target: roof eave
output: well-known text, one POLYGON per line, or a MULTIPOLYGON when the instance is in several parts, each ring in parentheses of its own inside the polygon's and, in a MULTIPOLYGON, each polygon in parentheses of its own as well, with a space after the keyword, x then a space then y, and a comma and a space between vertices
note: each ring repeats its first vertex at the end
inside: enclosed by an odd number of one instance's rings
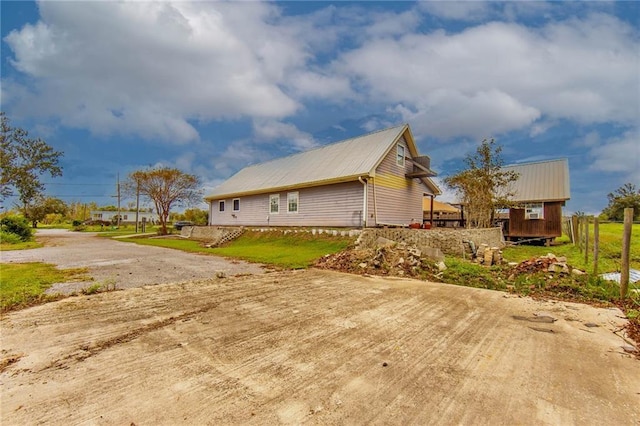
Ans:
POLYGON ((204 197, 204 200, 209 202, 212 201, 254 195, 272 193, 297 189, 322 186, 343 183, 356 181, 360 178, 366 178, 371 177, 367 174, 356 174, 358 175, 343 176, 336 178, 321 180, 310 182, 305 182, 289 185, 252 190, 218 194, 214 194, 204 197))

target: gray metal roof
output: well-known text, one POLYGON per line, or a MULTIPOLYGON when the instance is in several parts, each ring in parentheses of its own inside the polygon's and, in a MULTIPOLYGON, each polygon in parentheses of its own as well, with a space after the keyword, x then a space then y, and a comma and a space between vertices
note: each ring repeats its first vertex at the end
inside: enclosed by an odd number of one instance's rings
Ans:
POLYGON ((406 131, 410 151, 414 157, 417 153, 408 125, 404 124, 339 142, 326 145, 316 149, 276 159, 244 168, 214 189, 205 199, 211 199, 252 194, 298 187, 312 186, 356 180, 360 176, 366 176, 373 172, 379 163, 393 145, 406 131))
POLYGON ((570 189, 568 159, 553 159, 552 160, 511 165, 502 167, 503 171, 514 171, 519 173, 519 179, 510 185, 510 190, 514 192, 513 201, 522 202, 563 201, 570 199, 570 189))

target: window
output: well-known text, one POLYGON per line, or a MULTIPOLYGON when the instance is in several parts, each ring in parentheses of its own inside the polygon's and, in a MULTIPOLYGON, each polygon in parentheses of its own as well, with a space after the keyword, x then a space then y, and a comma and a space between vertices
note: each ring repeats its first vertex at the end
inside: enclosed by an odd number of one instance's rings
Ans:
POLYGON ((404 166, 405 164, 405 147, 402 145, 398 144, 397 147, 397 156, 396 161, 398 166, 404 166))
POLYGON ((239 211, 240 209, 240 199, 234 199, 233 202, 233 211, 239 211))
POLYGON ((223 201, 219 201, 219 210, 220 212, 224 212, 225 210, 225 202, 223 201))
POLYGON ((291 213, 297 213, 298 211, 298 205, 299 199, 298 201, 299 193, 297 192, 291 192, 287 194, 287 198, 288 212, 291 213))
POLYGON ((544 210, 543 203, 531 203, 525 205, 525 219, 529 220, 544 219, 544 210))
POLYGON ((274 194, 269 196, 269 210, 270 214, 278 214, 279 212, 279 204, 280 198, 279 194, 274 194))
POLYGON ((123 215, 123 220, 126 220, 124 221, 128 220, 128 215, 123 215))

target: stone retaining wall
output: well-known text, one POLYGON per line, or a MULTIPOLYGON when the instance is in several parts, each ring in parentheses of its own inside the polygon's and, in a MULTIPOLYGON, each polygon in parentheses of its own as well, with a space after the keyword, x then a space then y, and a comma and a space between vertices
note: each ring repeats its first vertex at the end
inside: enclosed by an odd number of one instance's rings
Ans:
POLYGON ((229 227, 207 226, 186 226, 181 229, 181 236, 200 241, 204 241, 215 245, 229 235, 242 230, 242 227, 229 227))
POLYGON ((479 247, 483 243, 491 247, 496 247, 500 248, 504 247, 504 239, 501 228, 475 229, 456 229, 438 228, 425 230, 423 229, 411 229, 397 228, 377 229, 364 229, 357 241, 358 246, 362 248, 375 248, 377 237, 381 237, 398 242, 403 242, 420 249, 424 249, 428 247, 440 249, 445 254, 461 256, 471 253, 469 244, 464 241, 473 241, 475 247, 479 247))

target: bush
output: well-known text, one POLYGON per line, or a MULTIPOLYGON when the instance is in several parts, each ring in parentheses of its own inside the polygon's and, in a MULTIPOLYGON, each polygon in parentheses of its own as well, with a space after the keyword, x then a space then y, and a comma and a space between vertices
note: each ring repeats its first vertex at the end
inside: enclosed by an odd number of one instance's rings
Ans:
POLYGON ((0 241, 4 244, 17 244, 22 242, 21 238, 18 235, 1 230, 0 233, 0 241))
POLYGON ((19 240, 25 242, 32 240, 33 232, 28 222, 24 217, 18 216, 6 216, 0 220, 0 229, 5 233, 13 234, 17 235, 21 239, 19 240))

